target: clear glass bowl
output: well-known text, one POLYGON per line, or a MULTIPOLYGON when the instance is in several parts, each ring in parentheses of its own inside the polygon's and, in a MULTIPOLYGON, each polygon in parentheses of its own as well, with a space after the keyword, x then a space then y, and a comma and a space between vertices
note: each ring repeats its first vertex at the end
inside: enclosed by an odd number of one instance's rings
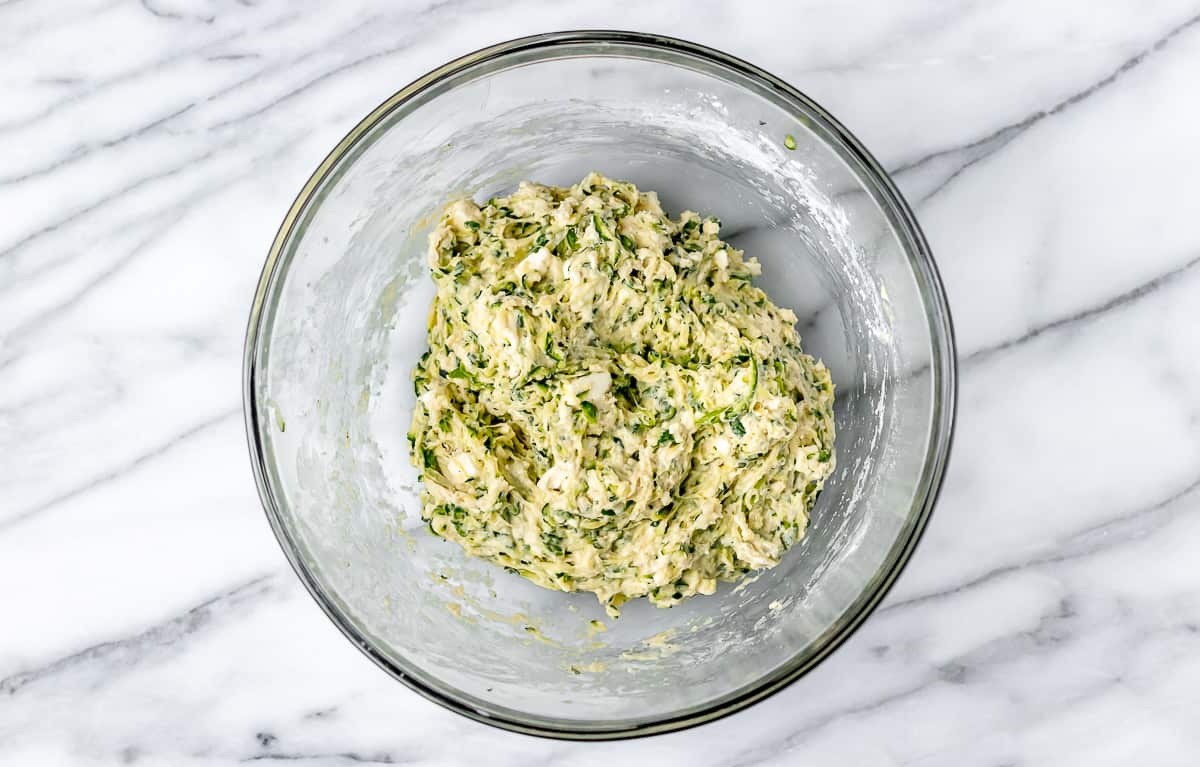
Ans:
POLYGON ((438 703, 481 721, 524 732, 575 738, 625 737, 682 728, 743 708, 798 678, 833 651, 879 602, 908 559, 931 512, 949 451, 955 400, 954 347, 948 307, 929 249, 910 210, 884 172, 853 136, 818 105, 782 81, 729 55, 679 40, 620 32, 577 32, 523 38, 462 57, 405 87, 362 121, 317 169, 284 219, 263 271, 249 322, 244 374, 246 421, 256 479, 268 518, 289 560, 320 606, 355 645, 396 678, 438 703), (420 516, 417 481, 405 441, 413 399, 410 372, 425 347, 425 322, 433 288, 424 261, 427 229, 448 197, 507 194, 522 179, 569 186, 593 169, 658 192, 672 216, 688 208, 723 219, 722 236, 764 263, 761 284, 776 303, 796 310, 805 350, 825 360, 837 384, 837 470, 813 511, 808 535, 776 567, 670 610, 630 602, 619 620, 608 620, 592 595, 546 591, 427 533, 420 516))

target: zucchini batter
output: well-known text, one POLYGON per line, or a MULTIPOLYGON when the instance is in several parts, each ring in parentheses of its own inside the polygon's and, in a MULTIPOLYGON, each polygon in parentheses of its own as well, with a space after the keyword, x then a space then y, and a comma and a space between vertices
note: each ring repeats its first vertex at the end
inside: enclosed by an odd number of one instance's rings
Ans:
POLYGON ((429 260, 437 290, 428 326, 430 348, 413 372, 417 401, 409 437, 423 481, 423 516, 435 534, 550 589, 593 591, 614 617, 623 601, 644 596, 661 608, 716 589, 716 583, 777 564, 784 551, 804 535, 813 502, 834 467, 833 385, 826 367, 801 351, 794 312, 777 307, 752 283, 760 264, 718 239, 720 221, 685 210, 677 221, 664 214, 655 193, 593 173, 571 189, 523 182, 514 195, 478 205, 468 199, 449 203, 430 237, 429 260))

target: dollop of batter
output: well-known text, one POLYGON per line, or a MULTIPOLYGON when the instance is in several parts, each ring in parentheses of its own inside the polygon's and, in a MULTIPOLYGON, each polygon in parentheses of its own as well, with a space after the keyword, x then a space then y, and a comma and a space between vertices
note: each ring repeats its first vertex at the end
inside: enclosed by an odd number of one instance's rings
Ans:
POLYGON ((479 205, 467 199, 449 203, 430 237, 428 256, 437 290, 428 325, 429 348, 413 372, 417 399, 409 439, 423 482, 423 513, 431 532, 550 589, 593 591, 613 616, 625 600, 643 596, 663 608, 751 571, 776 565, 784 551, 804 535, 813 502, 834 467, 833 387, 827 368, 802 351, 792 311, 775 306, 753 282, 760 264, 719 239, 720 221, 686 210, 676 221, 664 214, 655 193, 593 173, 569 189, 522 182, 515 194, 479 205))

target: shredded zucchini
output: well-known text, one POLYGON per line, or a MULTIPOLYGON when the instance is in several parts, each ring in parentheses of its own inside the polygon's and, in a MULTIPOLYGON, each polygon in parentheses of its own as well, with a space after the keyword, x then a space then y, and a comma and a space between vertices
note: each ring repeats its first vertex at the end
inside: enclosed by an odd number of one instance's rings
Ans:
POLYGON ((466 199, 449 203, 430 237, 429 259, 437 289, 429 325, 429 350, 413 371, 417 400, 409 439, 423 482, 423 515, 433 533, 550 589, 593 591, 613 616, 625 600, 644 596, 660 607, 715 590, 717 582, 777 564, 784 551, 804 535, 813 502, 834 467, 833 383, 825 366, 802 352, 792 311, 775 306, 753 282, 760 265, 719 239, 720 222, 686 210, 676 221, 664 214, 655 193, 593 173, 571 189, 523 183, 514 195, 478 205, 466 199))

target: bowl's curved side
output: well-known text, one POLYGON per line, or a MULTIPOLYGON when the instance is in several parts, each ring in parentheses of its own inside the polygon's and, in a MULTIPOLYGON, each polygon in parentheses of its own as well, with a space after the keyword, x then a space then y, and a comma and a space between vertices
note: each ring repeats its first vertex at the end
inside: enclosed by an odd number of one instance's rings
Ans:
POLYGON ((248 322, 243 364, 243 397, 245 424, 255 482, 269 522, 293 569, 323 611, 356 647, 385 671, 426 698, 478 721, 526 734, 575 739, 603 739, 636 737, 687 728, 733 713, 771 695, 814 668, 850 637, 885 597, 916 548, 936 502, 949 457, 957 407, 955 339, 945 289, 917 219, 886 172, 854 136, 820 105, 778 78, 746 62, 711 48, 672 38, 624 31, 580 31, 535 35, 484 48, 431 71, 388 98, 359 123, 335 147, 312 174, 291 205, 273 241, 255 293, 248 322), (281 518, 280 503, 270 481, 269 456, 260 428, 266 419, 256 395, 260 383, 258 365, 272 318, 273 303, 297 230, 355 156, 360 143, 394 111, 451 77, 510 57, 582 45, 595 46, 594 55, 604 55, 605 46, 616 45, 692 57, 763 85, 795 111, 815 115, 827 141, 841 147, 871 190, 902 242, 926 306, 932 344, 929 367, 934 393, 930 433, 916 500, 882 568, 847 611, 850 617, 831 629, 815 653, 779 668, 744 692, 714 701, 700 709, 641 725, 584 729, 545 722, 531 725, 517 714, 470 705, 398 666, 374 648, 334 605, 330 594, 298 556, 299 547, 281 518))

